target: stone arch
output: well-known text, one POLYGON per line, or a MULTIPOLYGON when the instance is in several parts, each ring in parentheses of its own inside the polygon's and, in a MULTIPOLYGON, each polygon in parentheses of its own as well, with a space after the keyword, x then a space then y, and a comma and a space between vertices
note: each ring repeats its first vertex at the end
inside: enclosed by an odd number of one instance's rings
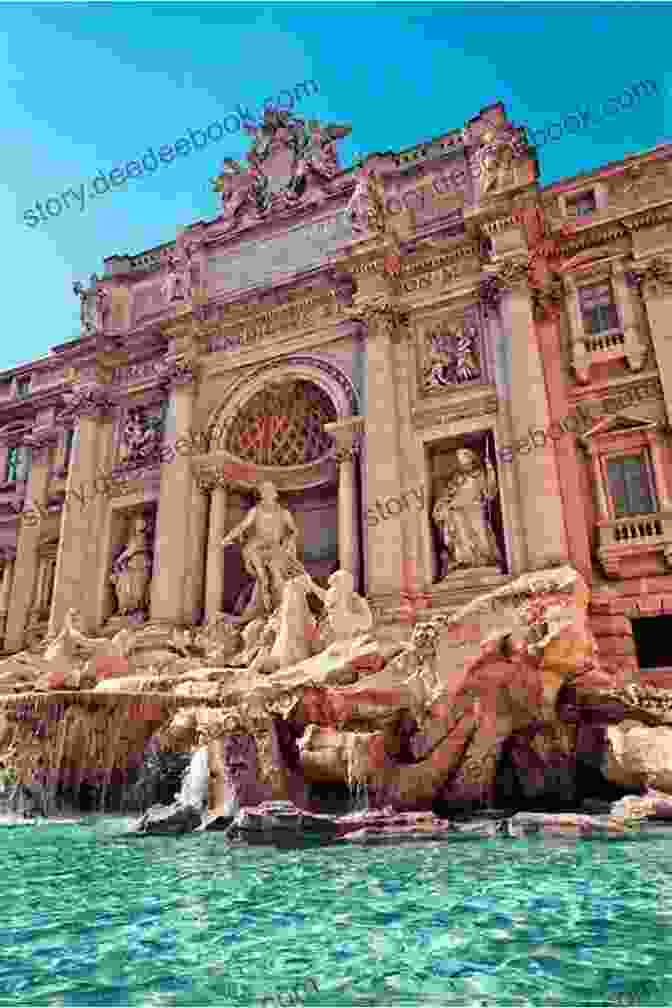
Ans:
POLYGON ((247 413, 253 415, 256 403, 262 405, 266 396, 269 403, 288 398, 295 389, 297 399, 312 400, 312 409, 307 411, 307 426, 312 426, 312 430, 294 432, 295 442, 303 436, 305 443, 305 457, 301 457, 301 445, 285 443, 292 438, 285 438, 284 445, 286 460, 282 461, 283 442, 280 436, 277 448, 280 459, 261 459, 248 456, 247 461, 258 464, 285 465, 291 467, 313 464, 329 454, 330 437, 319 438, 317 427, 322 423, 335 421, 357 415, 357 397, 351 382, 340 370, 330 363, 308 356, 298 356, 263 366, 251 374, 244 375, 229 391, 226 401, 212 412, 207 425, 212 450, 224 449, 229 456, 246 459, 246 452, 240 450, 240 440, 236 427, 247 413), (239 450, 232 450, 231 440, 239 450))

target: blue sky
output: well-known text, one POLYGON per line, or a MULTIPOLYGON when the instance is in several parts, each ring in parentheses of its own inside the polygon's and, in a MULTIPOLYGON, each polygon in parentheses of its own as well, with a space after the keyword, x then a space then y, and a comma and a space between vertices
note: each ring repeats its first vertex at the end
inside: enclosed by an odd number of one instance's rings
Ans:
POLYGON ((610 119, 540 148, 543 184, 584 171, 671 139, 669 49, 672 10, 668 5, 519 4, 155 4, 0 4, 0 118, 3 156, 0 166, 0 217, 4 225, 2 274, 6 308, 0 356, 0 369, 46 354, 50 347, 79 335, 79 305, 71 284, 101 270, 104 256, 138 252, 174 238, 177 228, 218 214, 218 198, 209 188, 223 157, 244 157, 248 138, 239 132, 172 162, 80 208, 78 204, 34 228, 27 226, 23 213, 43 201, 128 161, 234 112, 238 103, 257 111, 268 97, 309 78, 318 82, 319 93, 295 105, 296 114, 352 125, 352 135, 341 144, 344 167, 368 153, 408 147, 461 125, 485 106, 502 100, 512 121, 538 129, 588 104, 595 106, 641 79, 655 79, 661 93, 610 119))

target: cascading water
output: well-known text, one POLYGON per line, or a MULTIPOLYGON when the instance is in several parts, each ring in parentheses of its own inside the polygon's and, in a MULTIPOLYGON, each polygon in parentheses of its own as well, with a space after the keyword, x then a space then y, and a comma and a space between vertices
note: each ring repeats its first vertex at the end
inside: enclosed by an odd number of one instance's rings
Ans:
POLYGON ((351 812, 369 811, 369 796, 365 770, 365 762, 360 751, 363 740, 359 733, 353 732, 346 735, 346 750, 347 782, 350 795, 351 812))
POLYGON ((202 810, 207 805, 209 774, 208 755, 207 748, 202 748, 195 751, 183 778, 180 790, 175 797, 175 801, 182 806, 190 806, 198 810, 202 810))

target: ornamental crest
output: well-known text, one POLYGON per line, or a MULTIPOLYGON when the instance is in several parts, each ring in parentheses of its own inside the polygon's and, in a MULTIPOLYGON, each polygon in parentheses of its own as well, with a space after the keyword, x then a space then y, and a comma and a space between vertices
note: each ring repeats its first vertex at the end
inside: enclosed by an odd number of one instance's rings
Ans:
POLYGON ((262 122, 247 121, 243 128, 254 139, 245 164, 229 158, 224 160, 220 174, 213 181, 213 190, 221 194, 223 206, 223 224, 228 231, 248 217, 250 223, 274 213, 288 208, 302 200, 311 188, 317 187, 322 193, 327 192, 329 184, 339 170, 336 141, 351 133, 351 126, 331 125, 321 126, 317 120, 305 120, 291 115, 288 111, 267 106, 262 122))

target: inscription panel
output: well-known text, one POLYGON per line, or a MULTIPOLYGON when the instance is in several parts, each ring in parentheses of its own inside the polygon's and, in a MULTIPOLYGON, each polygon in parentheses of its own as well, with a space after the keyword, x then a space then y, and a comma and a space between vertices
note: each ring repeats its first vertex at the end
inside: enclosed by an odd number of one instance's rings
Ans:
POLYGON ((329 256, 356 239, 346 209, 329 219, 300 226, 275 237, 246 243, 231 251, 222 251, 212 254, 208 260, 208 293, 231 291, 274 281, 283 276, 324 264, 329 256))

